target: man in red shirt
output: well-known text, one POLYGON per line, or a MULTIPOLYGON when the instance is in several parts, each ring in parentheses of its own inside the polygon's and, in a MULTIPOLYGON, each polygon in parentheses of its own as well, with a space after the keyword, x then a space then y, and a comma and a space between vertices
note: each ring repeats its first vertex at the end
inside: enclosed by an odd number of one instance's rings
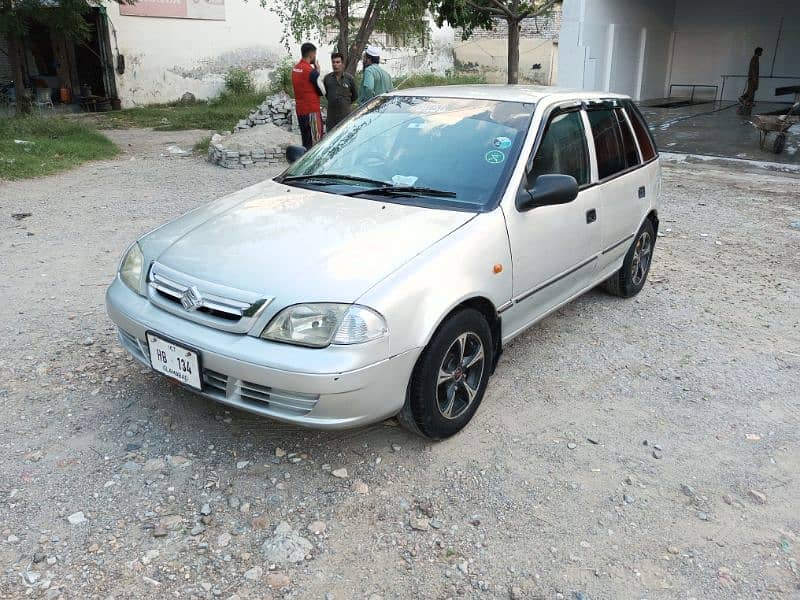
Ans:
POLYGON ((303 145, 306 149, 310 149, 322 137, 323 133, 320 98, 324 93, 320 86, 320 72, 319 65, 316 59, 316 47, 308 42, 301 45, 301 60, 292 68, 292 83, 295 97, 296 109, 303 145))

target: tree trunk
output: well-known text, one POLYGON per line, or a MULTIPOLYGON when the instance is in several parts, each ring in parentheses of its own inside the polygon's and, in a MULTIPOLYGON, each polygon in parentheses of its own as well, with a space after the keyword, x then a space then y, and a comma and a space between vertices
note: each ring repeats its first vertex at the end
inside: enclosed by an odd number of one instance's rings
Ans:
POLYGON ((347 65, 349 44, 349 6, 350 0, 336 0, 335 5, 335 17, 339 27, 336 46, 337 51, 343 55, 345 64, 347 65))
POLYGON ((507 66, 508 78, 507 80, 509 84, 517 84, 519 80, 520 41, 520 37, 521 25, 519 20, 507 18, 508 32, 508 62, 507 66))
POLYGON ((374 30, 381 12, 385 7, 386 0, 370 0, 367 6, 356 36, 353 42, 348 49, 346 63, 346 71, 352 75, 354 75, 361 59, 368 41, 374 30))
POLYGON ((12 75, 14 79, 16 99, 16 112, 17 116, 29 114, 31 111, 31 105, 30 98, 24 85, 24 76, 22 66, 20 59, 21 53, 21 41, 16 31, 12 29, 8 33, 8 52, 12 75))

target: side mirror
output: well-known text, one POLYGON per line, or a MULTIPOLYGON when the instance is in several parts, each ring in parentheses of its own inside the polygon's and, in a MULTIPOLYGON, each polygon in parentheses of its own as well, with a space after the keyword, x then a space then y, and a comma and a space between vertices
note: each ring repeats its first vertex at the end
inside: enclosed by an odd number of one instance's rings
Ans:
POLYGON ((289 145, 287 148, 285 153, 287 161, 291 164, 295 162, 304 155, 307 151, 305 147, 301 146, 293 145, 289 145))
POLYGON ((530 189, 521 188, 517 196, 516 203, 518 210, 525 211, 541 206, 565 204, 574 200, 578 194, 578 184, 573 176, 560 174, 547 174, 536 177, 530 189))

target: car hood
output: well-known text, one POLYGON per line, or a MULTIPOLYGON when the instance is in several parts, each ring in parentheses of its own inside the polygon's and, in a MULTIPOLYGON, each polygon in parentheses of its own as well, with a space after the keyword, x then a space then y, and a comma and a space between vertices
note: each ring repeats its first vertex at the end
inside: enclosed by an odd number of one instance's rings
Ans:
POLYGON ((353 302, 372 286, 430 246, 473 218, 475 213, 424 208, 325 193, 266 181, 195 211, 153 233, 153 247, 162 246, 154 257, 161 264, 199 279, 273 297, 283 305, 299 302, 326 301, 353 302))

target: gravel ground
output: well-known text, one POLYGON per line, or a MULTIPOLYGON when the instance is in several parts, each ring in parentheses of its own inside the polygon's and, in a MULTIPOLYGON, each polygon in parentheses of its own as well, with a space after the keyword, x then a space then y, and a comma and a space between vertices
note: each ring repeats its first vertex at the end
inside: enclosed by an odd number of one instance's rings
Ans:
POLYGON ((123 157, 43 179, 0 184, 0 476, 0 597, 5 598, 384 598, 649 598, 800 598, 800 398, 800 294, 798 257, 800 206, 797 177, 692 164, 665 165, 662 225, 649 285, 631 302, 592 292, 543 321, 507 348, 479 412, 470 427, 453 439, 435 445, 409 435, 391 421, 360 430, 332 434, 298 429, 220 407, 177 388, 129 359, 119 348, 103 305, 103 292, 127 243, 157 224, 270 174, 263 170, 226 171, 193 158, 162 157, 169 142, 187 148, 205 132, 108 132, 125 150, 123 157))

